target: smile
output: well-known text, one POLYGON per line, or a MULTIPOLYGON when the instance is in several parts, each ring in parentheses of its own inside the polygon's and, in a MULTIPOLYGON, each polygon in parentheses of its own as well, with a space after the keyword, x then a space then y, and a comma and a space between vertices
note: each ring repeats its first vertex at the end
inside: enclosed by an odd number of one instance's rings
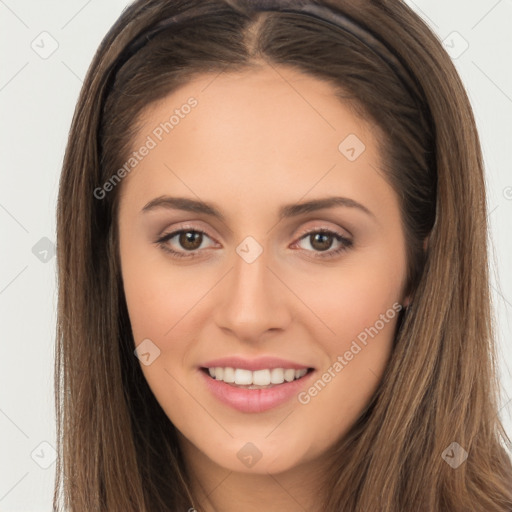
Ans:
POLYGON ((215 367, 207 369, 210 376, 213 378, 235 386, 245 387, 248 389, 264 389, 278 385, 300 379, 308 372, 308 369, 299 369, 301 370, 279 368, 265 369, 254 371, 239 368, 225 367, 215 367))
POLYGON ((315 372, 314 368, 304 369, 290 369, 276 368, 253 371, 238 368, 226 367, 203 368, 198 371, 208 391, 221 403, 244 413, 261 413, 287 403, 309 384, 315 372))

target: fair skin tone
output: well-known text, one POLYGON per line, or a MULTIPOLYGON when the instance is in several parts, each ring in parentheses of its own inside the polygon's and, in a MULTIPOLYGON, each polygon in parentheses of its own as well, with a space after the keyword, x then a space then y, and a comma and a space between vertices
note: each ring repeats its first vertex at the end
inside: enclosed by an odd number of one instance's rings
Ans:
POLYGON ((158 125, 194 96, 198 102, 123 181, 119 207, 119 233, 121 269, 135 345, 148 338, 161 352, 151 364, 140 366, 153 393, 176 428, 202 512, 319 510, 318 488, 329 450, 353 425, 375 392, 389 357, 398 315, 375 324, 395 304, 405 305, 406 256, 397 195, 381 174, 375 130, 336 98, 330 84, 290 69, 264 66, 247 72, 203 75, 146 110, 132 150, 140 148, 158 125), (378 332, 346 365, 306 404, 295 398, 264 412, 244 413, 220 401, 208 389, 198 367, 201 362, 234 355, 249 359, 263 355, 284 358, 315 369, 303 391, 307 391, 348 350, 366 328, 377 325, 378 332), (212 203, 225 218, 158 205, 143 211, 148 202, 164 195, 212 203), (278 219, 280 207, 333 196, 347 197, 363 207, 345 204, 278 219), (352 162, 337 147, 351 133, 365 144, 365 150, 352 162), (235 249, 250 235, 264 251, 250 264, 235 249), (258 448, 262 458, 249 468, 236 455, 249 442, 258 448), (178 230, 206 232, 193 244, 179 234, 158 245, 157 239, 178 230), (350 241, 346 244, 332 236, 323 240, 310 234, 323 228, 350 241), (165 247, 184 254, 196 253, 196 258, 174 257, 165 247))

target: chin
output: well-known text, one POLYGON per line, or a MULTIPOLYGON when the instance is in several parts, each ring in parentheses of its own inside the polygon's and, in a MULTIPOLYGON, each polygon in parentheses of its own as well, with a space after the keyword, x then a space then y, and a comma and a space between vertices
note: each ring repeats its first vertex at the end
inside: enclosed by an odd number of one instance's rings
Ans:
POLYGON ((302 464, 310 461, 311 457, 302 450, 307 443, 297 438, 288 437, 286 443, 281 439, 272 441, 263 438, 244 441, 237 437, 229 442, 219 442, 212 452, 211 447, 197 448, 216 465, 233 472, 258 475, 277 474, 289 471, 302 464))

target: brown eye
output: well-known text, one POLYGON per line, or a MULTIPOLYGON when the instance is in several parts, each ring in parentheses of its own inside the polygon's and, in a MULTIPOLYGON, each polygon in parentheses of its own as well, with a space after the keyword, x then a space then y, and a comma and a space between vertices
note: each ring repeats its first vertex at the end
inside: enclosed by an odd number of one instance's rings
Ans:
POLYGON ((182 231, 178 237, 178 241, 181 247, 185 249, 190 251, 198 249, 201 246, 203 235, 201 232, 194 231, 190 230, 191 231, 182 231))
POLYGON ((334 237, 332 234, 322 233, 324 232, 314 233, 309 235, 310 239, 310 243, 313 248, 319 251, 324 251, 329 249, 332 245, 334 237))
POLYGON ((154 242, 167 252, 176 257, 193 258, 200 255, 205 247, 201 247, 207 238, 208 239, 213 240, 206 233, 201 230, 188 228, 186 229, 180 229, 164 235, 154 242))
POLYGON ((352 247, 353 241, 336 232, 326 229, 320 229, 305 233, 296 244, 300 247, 302 242, 308 242, 310 248, 301 247, 307 252, 312 253, 314 257, 326 259, 340 255, 344 251, 352 247), (330 250, 333 244, 337 244, 334 249, 330 250))

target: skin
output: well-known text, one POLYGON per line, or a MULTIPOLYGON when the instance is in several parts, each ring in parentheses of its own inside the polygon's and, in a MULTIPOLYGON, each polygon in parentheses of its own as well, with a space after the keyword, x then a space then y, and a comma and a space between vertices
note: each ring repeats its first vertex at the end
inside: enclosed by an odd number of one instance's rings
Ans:
MULTIPOLYGON (((405 297, 406 257, 398 197, 381 172, 376 130, 335 97, 332 85, 288 68, 263 66, 247 72, 203 75, 146 110, 141 118, 141 127, 132 148, 139 148, 154 129, 192 96, 199 102, 123 181, 118 216, 121 269, 135 345, 149 338, 161 352, 150 365, 140 365, 152 392, 177 430, 196 493, 203 497, 200 510, 286 511, 299 509, 318 510, 317 491, 328 451, 356 421, 377 388, 390 354, 398 314, 305 406, 295 399, 263 413, 242 413, 219 402, 207 389, 197 368, 200 362, 231 355, 253 358, 265 354, 313 366, 319 376, 349 349, 353 340, 395 304, 407 305, 409 298, 405 297), (196 258, 175 258, 154 241, 184 226, 208 233, 195 246, 196 258), (161 207, 142 212, 144 206, 161 195, 186 197, 214 203, 225 217, 224 221, 202 214, 161 207), (365 206, 372 214, 355 207, 338 206, 279 220, 277 211, 282 205, 333 196, 344 196, 365 206), (352 245, 330 259, 314 257, 341 247, 336 238, 327 238, 327 251, 309 235, 322 227, 352 240, 352 245), (263 253, 250 265, 235 250, 250 235, 263 247, 263 253), (352 162, 337 147, 349 134, 356 134, 366 149, 352 162), (236 457, 239 450, 251 441, 263 455, 250 469, 236 457)), ((177 235, 166 246, 187 254, 177 235)))

